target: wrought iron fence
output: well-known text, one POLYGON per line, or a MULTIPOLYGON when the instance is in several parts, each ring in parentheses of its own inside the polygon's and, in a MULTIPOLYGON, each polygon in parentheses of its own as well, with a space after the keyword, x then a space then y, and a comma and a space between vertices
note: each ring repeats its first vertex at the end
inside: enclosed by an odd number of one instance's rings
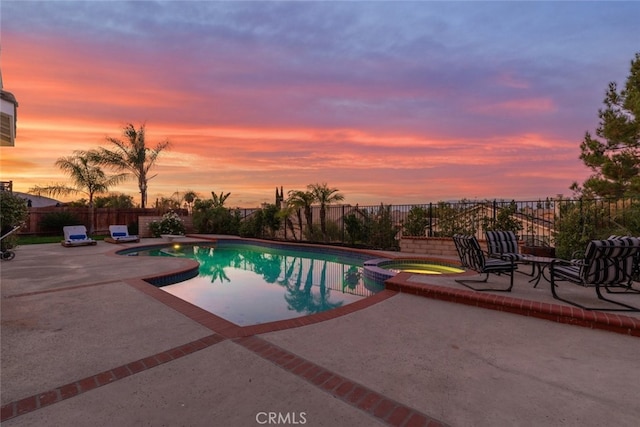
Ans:
POLYGON ((581 245, 591 239, 607 237, 612 234, 640 236, 640 199, 609 200, 605 199, 548 199, 529 201, 486 200, 478 201, 443 202, 405 205, 330 205, 325 207, 325 223, 322 227, 320 206, 313 206, 311 210, 310 226, 303 212, 293 212, 287 217, 274 237, 290 240, 360 245, 384 249, 396 249, 401 236, 447 237, 457 233, 474 235, 483 240, 485 231, 490 229, 513 230, 524 244, 534 246, 581 245))

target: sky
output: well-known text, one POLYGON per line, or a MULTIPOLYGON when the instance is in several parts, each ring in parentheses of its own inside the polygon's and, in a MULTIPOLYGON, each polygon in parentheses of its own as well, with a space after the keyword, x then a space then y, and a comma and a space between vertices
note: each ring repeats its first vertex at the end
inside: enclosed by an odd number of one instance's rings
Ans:
MULTIPOLYGON (((226 205, 248 208, 275 201, 275 189, 300 190, 317 183, 339 189, 347 204, 411 204, 463 199, 537 200, 562 194, 571 196, 570 184, 584 181, 591 173, 578 158, 586 130, 594 134, 609 82, 625 83, 633 57, 640 49, 637 27, 640 16, 640 2, 536 2, 234 1, 2 1, 0 12, 0 68, 5 91, 13 93, 19 102, 16 146, 0 148, 0 178, 14 181, 14 191, 28 192, 29 187, 71 182, 54 163, 58 158, 72 155, 74 151, 110 146, 106 137, 120 138, 125 125, 145 126, 147 146, 169 139, 172 148, 160 155, 149 182, 149 201, 190 190, 208 199, 214 193, 231 192, 226 205)), ((133 180, 112 188, 113 192, 130 194, 139 202, 137 183, 133 180)))

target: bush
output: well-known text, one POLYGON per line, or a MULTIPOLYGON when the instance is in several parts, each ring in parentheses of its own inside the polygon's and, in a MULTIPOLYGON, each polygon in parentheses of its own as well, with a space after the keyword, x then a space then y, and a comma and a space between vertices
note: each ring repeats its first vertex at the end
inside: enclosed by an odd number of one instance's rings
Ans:
POLYGON ((163 234, 184 235, 186 229, 182 220, 176 213, 171 211, 164 214, 160 221, 152 221, 149 225, 150 230, 153 237, 159 237, 163 234))
POLYGON ((58 212, 51 212, 43 215, 39 223, 41 230, 47 233, 55 233, 61 235, 63 234, 63 227, 81 224, 81 222, 75 215, 70 212, 64 211, 60 211, 58 212))
POLYGON ((129 195, 123 194, 111 194, 107 196, 99 196, 95 197, 94 202, 94 208, 133 208, 134 204, 133 197, 129 195))
MULTIPOLYGON (((14 227, 23 223, 28 219, 28 209, 26 201, 10 192, 2 191, 0 194, 0 230, 3 235, 10 231, 14 227)), ((13 248, 17 238, 15 234, 2 240, 2 251, 13 248)))
POLYGON ((240 236, 245 237, 261 237, 262 230, 264 222, 263 214, 261 210, 256 210, 252 215, 248 217, 240 224, 239 231, 240 236))
POLYGON ((425 231, 429 225, 429 217, 428 212, 425 208, 418 206, 413 206, 409 211, 407 216, 407 220, 404 226, 404 236, 425 236, 425 231))
POLYGON ((238 234, 240 226, 240 214, 238 210, 233 211, 221 206, 214 206, 212 199, 203 201, 197 200, 194 205, 193 210, 193 224, 198 233, 229 234, 233 235, 238 234))
POLYGON ((347 235, 349 244, 354 245, 357 243, 361 243, 365 240, 366 236, 364 222, 360 220, 356 214, 352 213, 344 217, 345 228, 347 235))

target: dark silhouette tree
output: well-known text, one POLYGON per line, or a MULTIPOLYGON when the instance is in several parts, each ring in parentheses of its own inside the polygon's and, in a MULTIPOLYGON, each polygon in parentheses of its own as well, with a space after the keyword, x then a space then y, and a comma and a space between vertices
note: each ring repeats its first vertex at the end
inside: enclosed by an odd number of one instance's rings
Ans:
POLYGON ((580 146, 581 152, 580 159, 594 172, 580 187, 575 181, 571 187, 574 191, 588 196, 592 195, 615 198, 640 196, 640 53, 636 53, 624 89, 619 91, 616 82, 610 82, 604 101, 605 107, 599 110, 600 125, 596 130, 596 134, 600 139, 592 137, 588 131, 580 146))
POLYGON ((72 156, 63 157, 58 159, 55 163, 62 171, 69 175, 74 185, 54 184, 47 186, 35 186, 28 191, 38 194, 46 193, 53 196, 80 193, 86 194, 89 198, 90 217, 89 234, 94 232, 94 217, 93 213, 94 205, 94 195, 108 192, 109 187, 120 183, 126 179, 126 174, 124 173, 108 176, 93 160, 91 156, 84 152, 76 150, 72 156))
POLYGON ((109 137, 107 139, 114 148, 110 149, 101 147, 88 153, 94 161, 102 165, 111 167, 118 171, 125 171, 130 173, 137 178, 141 199, 140 208, 145 208, 147 204, 148 181, 158 175, 149 176, 149 172, 155 164, 157 159, 161 152, 170 147, 171 143, 167 140, 158 143, 155 147, 151 148, 147 146, 145 138, 145 126, 143 125, 137 130, 131 123, 123 128, 124 139, 120 139, 109 137))
POLYGON ((308 235, 312 235, 312 226, 313 220, 311 206, 316 200, 314 195, 311 191, 290 190, 288 194, 287 204, 297 210, 298 219, 301 232, 302 232, 302 220, 300 210, 303 210, 307 226, 307 231, 308 235))
POLYGON ((329 188, 326 183, 321 184, 313 184, 308 186, 309 191, 312 193, 315 199, 320 205, 320 218, 321 230, 324 240, 327 240, 326 227, 326 206, 340 201, 344 200, 344 196, 338 192, 338 188, 329 188))

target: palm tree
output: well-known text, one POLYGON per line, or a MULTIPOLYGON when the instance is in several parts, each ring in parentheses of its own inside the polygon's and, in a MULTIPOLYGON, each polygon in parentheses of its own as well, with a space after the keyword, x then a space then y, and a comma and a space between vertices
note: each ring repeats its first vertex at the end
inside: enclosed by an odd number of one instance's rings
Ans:
POLYGON ((313 184, 308 186, 309 191, 313 194, 316 201, 320 203, 320 215, 321 231, 325 240, 327 239, 326 230, 326 206, 332 203, 344 200, 344 196, 338 192, 338 188, 329 188, 326 183, 321 184, 313 184))
MULTIPOLYGON (((299 211, 292 206, 287 205, 282 208, 278 210, 277 217, 284 221, 285 229, 285 234, 288 227, 290 229, 294 239, 295 240, 301 240, 302 235, 299 239, 296 237, 294 225, 291 219, 291 215, 295 213, 299 214, 299 211)), ((301 222, 301 218, 298 214, 299 223, 300 227, 300 233, 302 233, 301 222)))
POLYGON ((192 212, 193 204, 199 197, 199 196, 195 191, 191 190, 187 190, 182 197, 182 198, 187 205, 188 209, 190 213, 192 212))
POLYGON ((213 205, 214 208, 219 207, 223 207, 226 200, 230 195, 231 194, 230 192, 225 194, 226 193, 221 192, 218 196, 215 192, 211 192, 212 195, 213 205))
POLYGON ((143 124, 138 130, 131 124, 123 128, 124 140, 108 137, 106 139, 115 146, 114 151, 101 147, 88 153, 94 161, 100 164, 112 167, 116 170, 121 171, 127 171, 133 174, 137 179, 141 197, 141 207, 145 208, 147 200, 148 181, 157 175, 148 176, 149 171, 154 165, 158 157, 162 151, 170 147, 170 142, 166 140, 159 143, 153 148, 147 147, 145 139, 145 128, 143 124))
POLYGON ((307 230, 310 236, 312 231, 312 216, 311 205, 315 202, 315 198, 314 194, 308 191, 307 192, 298 190, 290 190, 288 193, 287 205, 297 210, 297 215, 301 232, 302 234, 302 219, 300 209, 303 209, 307 225, 307 230))
POLYGON ((104 193, 108 192, 108 188, 125 180, 127 176, 123 173, 107 176, 103 170, 97 165, 87 153, 80 151, 74 151, 74 155, 60 158, 55 163, 62 171, 69 175, 74 185, 75 186, 69 186, 61 184, 55 184, 44 187, 37 186, 28 190, 36 194, 63 195, 67 195, 77 193, 82 193, 88 195, 89 199, 90 217, 89 234, 94 232, 94 217, 93 213, 94 205, 93 201, 95 194, 104 193))

